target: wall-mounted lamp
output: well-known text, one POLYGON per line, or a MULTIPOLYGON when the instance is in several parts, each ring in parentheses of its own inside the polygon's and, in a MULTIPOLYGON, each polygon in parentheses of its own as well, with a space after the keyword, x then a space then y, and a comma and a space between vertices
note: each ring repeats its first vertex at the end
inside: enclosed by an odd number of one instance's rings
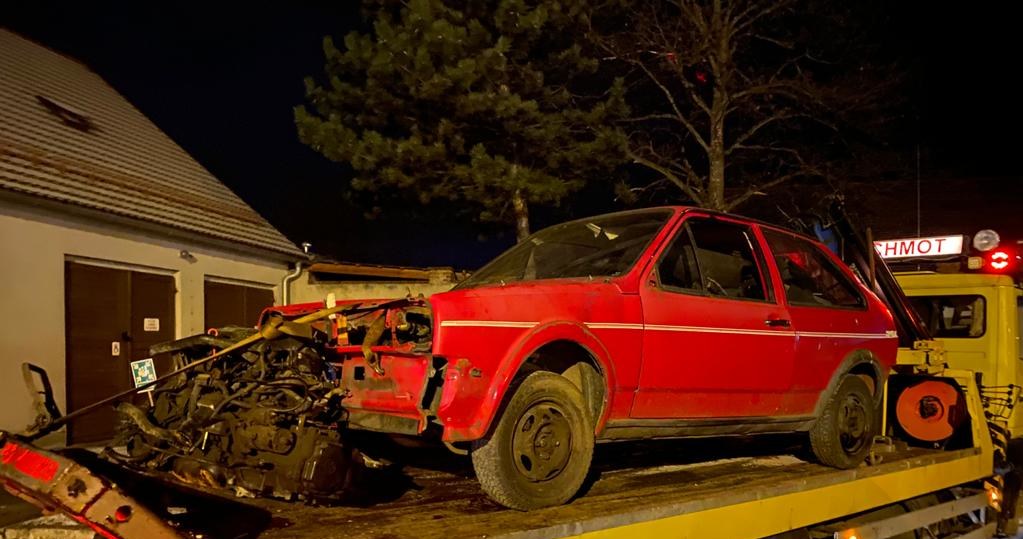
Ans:
POLYGON ((192 253, 187 250, 180 250, 179 254, 180 258, 181 258, 191 263, 197 262, 197 259, 192 253))

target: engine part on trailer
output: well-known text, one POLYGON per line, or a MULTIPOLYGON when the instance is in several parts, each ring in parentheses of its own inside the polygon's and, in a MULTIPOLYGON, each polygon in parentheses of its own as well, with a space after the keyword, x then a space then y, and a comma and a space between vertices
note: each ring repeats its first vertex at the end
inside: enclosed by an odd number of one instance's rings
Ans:
POLYGON ((172 370, 150 383, 112 396, 61 417, 53 402, 52 393, 42 370, 26 367, 26 379, 38 399, 39 417, 19 439, 30 441, 55 430, 74 418, 118 401, 121 420, 114 443, 103 452, 107 458, 143 473, 160 475, 186 484, 230 489, 239 495, 276 497, 286 499, 327 500, 341 497, 361 464, 361 454, 342 440, 341 429, 351 422, 341 400, 351 394, 341 385, 341 363, 349 356, 337 354, 338 335, 346 336, 345 348, 369 343, 406 352, 429 351, 432 319, 424 299, 408 299, 350 303, 314 311, 307 306, 278 308, 264 313, 259 329, 228 327, 152 347, 151 354, 172 353, 172 370), (125 400, 143 389, 151 390, 151 405, 145 409, 125 400), (30 373, 38 371, 45 387, 39 392, 30 373), (112 449, 124 445, 126 452, 112 449))
MULTIPOLYGON (((342 416, 341 393, 334 385, 332 367, 323 361, 325 335, 316 330, 298 331, 291 327, 285 331, 294 335, 261 341, 224 357, 220 363, 204 365, 165 381, 153 390, 154 406, 146 411, 125 402, 117 407, 123 416, 117 440, 127 448, 126 454, 108 450, 108 456, 140 471, 161 472, 188 484, 233 490, 239 495, 320 500, 335 497, 348 486, 359 455, 342 441, 336 424, 342 416)), ((191 338, 163 348, 174 351, 174 364, 188 364, 209 354, 215 345, 202 338, 191 338)))
POLYGON ((61 510, 79 522, 88 526, 101 536, 110 539, 171 539, 181 537, 169 524, 128 496, 110 482, 95 475, 86 468, 65 457, 23 443, 4 433, 0 433, 0 478, 8 491, 40 507, 61 510))
POLYGON ((385 316, 381 313, 368 327, 362 345, 362 352, 367 364, 379 375, 385 374, 379 363, 379 359, 371 347, 377 345, 381 337, 383 336, 386 329, 386 321, 385 316))
POLYGON ((310 323, 308 316, 288 320, 299 312, 271 311, 259 330, 229 327, 153 347, 151 353, 171 353, 175 376, 164 379, 153 388, 153 405, 146 410, 125 402, 118 406, 123 418, 114 446, 124 445, 126 453, 107 449, 108 457, 139 471, 162 474, 188 484, 233 490, 237 495, 325 501, 341 497, 362 464, 362 455, 342 439, 341 429, 353 423, 342 403, 349 394, 341 382, 341 357, 336 354, 337 339, 343 334, 351 345, 357 345, 375 370, 380 368, 373 346, 401 346, 404 351, 431 344, 430 313, 421 300, 398 300, 341 306, 336 309, 342 315, 331 319, 320 316, 320 324, 310 323), (201 363, 215 352, 222 356, 218 362, 201 363), (184 371, 179 365, 195 365, 184 371))
POLYGON ((26 431, 31 432, 39 431, 48 427, 53 422, 61 417, 61 413, 55 401, 51 384, 47 372, 42 368, 27 362, 22 364, 23 380, 32 397, 33 405, 36 415, 32 423, 26 427, 26 431), (41 388, 36 385, 36 377, 38 377, 41 388))
MULTIPOLYGON (((212 345, 211 353, 190 363, 182 365, 172 371, 133 389, 128 389, 81 408, 61 417, 55 406, 36 406, 40 416, 18 437, 31 441, 57 430, 75 418, 88 414, 104 406, 121 401, 149 388, 204 365, 208 365, 226 355, 245 348, 260 341, 294 333, 311 333, 311 329, 303 327, 340 313, 364 313, 387 309, 393 306, 409 306, 413 300, 402 299, 367 303, 349 303, 305 313, 294 320, 286 320, 278 313, 274 313, 261 323, 258 332, 245 328, 223 328, 227 335, 220 340, 211 340, 221 335, 200 335, 154 347, 158 351, 165 351, 167 347, 174 348, 188 347, 193 343, 206 341, 212 345), (245 334, 243 338, 235 339, 239 334, 245 334), (232 334, 233 329, 244 329, 232 334)), ((52 392, 47 378, 43 379, 44 390, 40 392, 26 370, 26 382, 34 393, 46 393, 52 403, 52 392)), ((45 370, 26 364, 30 366, 23 368, 40 372, 40 377, 45 377, 45 370)), ((414 304, 421 306, 421 300, 414 304)))
POLYGON ((899 394, 896 405, 896 416, 900 426, 907 434, 921 441, 938 443, 949 439, 966 418, 965 401, 960 390, 951 384, 941 380, 926 380, 905 389, 899 394))

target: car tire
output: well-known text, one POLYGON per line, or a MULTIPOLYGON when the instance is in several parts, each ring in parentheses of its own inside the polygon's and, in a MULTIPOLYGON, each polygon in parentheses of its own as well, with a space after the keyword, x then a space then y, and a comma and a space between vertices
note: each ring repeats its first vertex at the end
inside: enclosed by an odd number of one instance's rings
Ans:
POLYGON ((829 466, 845 469, 856 467, 863 463, 868 455, 878 428, 878 412, 877 405, 866 383, 859 377, 847 374, 841 381, 837 389, 828 400, 821 415, 817 419, 809 433, 811 450, 820 462, 829 466))
POLYGON ((564 504, 577 494, 589 471, 594 445, 594 433, 585 408, 582 392, 567 379, 554 373, 539 370, 523 378, 506 405, 490 435, 472 445, 471 457, 476 474, 483 490, 495 501, 509 508, 525 511, 564 504))

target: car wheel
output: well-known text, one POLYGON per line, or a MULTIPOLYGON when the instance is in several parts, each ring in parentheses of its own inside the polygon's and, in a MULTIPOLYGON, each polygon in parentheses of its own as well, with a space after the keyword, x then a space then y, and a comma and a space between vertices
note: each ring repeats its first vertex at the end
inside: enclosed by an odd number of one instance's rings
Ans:
POLYGON ((527 375, 517 387, 489 437, 474 444, 471 453, 474 469, 484 491, 495 501, 507 507, 520 510, 531 510, 565 503, 578 492, 589 471, 594 445, 594 433, 583 404, 583 396, 579 389, 564 377, 550 372, 540 371, 527 375))
POLYGON ((838 468, 853 468, 863 463, 869 452, 878 428, 877 423, 878 411, 873 397, 866 383, 857 376, 847 375, 841 381, 838 388, 830 398, 810 431, 810 443, 813 453, 821 463, 838 468))

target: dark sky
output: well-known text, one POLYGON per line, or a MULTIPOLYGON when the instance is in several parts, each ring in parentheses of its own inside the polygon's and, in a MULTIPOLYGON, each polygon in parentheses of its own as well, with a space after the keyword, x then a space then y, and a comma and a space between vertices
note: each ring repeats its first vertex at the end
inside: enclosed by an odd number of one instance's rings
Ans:
MULTIPOLYGON (((273 9, 242 8, 213 2, 202 4, 137 2, 132 4, 97 6, 91 2, 28 2, 4 9, 4 26, 89 64, 192 155, 295 242, 311 241, 316 251, 349 261, 474 268, 511 243, 513 238, 496 227, 461 223, 450 218, 414 219, 394 209, 375 221, 364 221, 359 208, 346 205, 343 198, 347 172, 300 144, 296 136, 291 109, 303 101, 303 77, 318 74, 322 67, 321 40, 326 34, 340 36, 360 24, 358 1, 350 0, 320 3, 292 2, 273 9)), ((942 6, 920 1, 893 3, 887 43, 903 61, 914 82, 912 101, 918 105, 924 176, 1008 176, 1019 180, 1018 135, 1011 135, 1021 124, 1017 23, 1023 10, 1019 3, 987 2, 942 6)), ((569 201, 566 209, 539 216, 538 221, 568 217, 575 206, 569 201)), ((585 204, 586 211, 609 209, 597 204, 585 204)), ((443 207, 422 211, 446 214, 443 207)))

